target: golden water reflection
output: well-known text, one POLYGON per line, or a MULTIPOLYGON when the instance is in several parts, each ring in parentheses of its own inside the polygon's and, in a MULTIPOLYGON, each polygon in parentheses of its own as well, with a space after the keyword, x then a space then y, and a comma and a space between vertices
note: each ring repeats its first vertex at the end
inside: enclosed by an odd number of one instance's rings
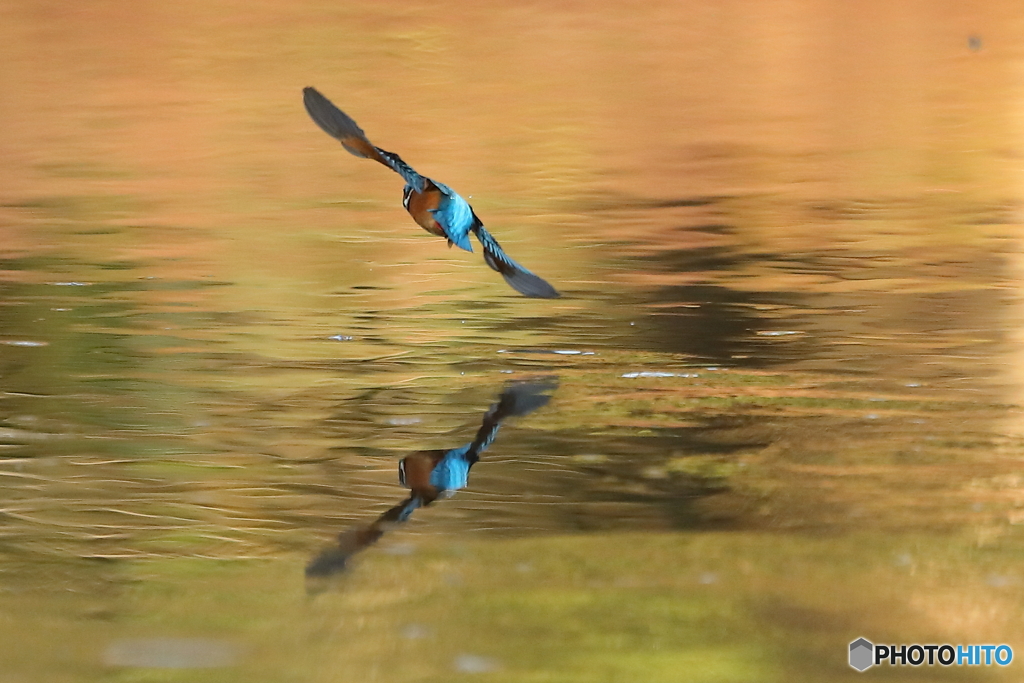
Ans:
MULTIPOLYGON (((857 675, 846 664, 846 644, 860 635, 881 642, 1020 642, 1022 509, 1020 201, 1022 21, 1016 4, 882 3, 531 3, 504 6, 441 3, 157 4, 11 2, 0 8, 0 157, 0 572, 0 660, 18 681, 161 677, 228 680, 443 680, 476 674, 499 680, 832 680, 857 675), (561 385, 548 408, 508 426, 465 491, 418 516, 362 554, 337 589, 311 598, 303 588, 303 565, 341 529, 383 512, 403 494, 393 475, 403 454, 466 442, 499 384, 555 373, 561 385), (312 125, 300 104, 303 85, 322 86, 384 146, 465 195, 501 242, 566 295, 558 301, 523 301, 472 256, 447 251, 408 220, 394 174, 351 158, 312 125)), ((1012 678, 1010 669, 942 671, 950 679, 1012 678)))

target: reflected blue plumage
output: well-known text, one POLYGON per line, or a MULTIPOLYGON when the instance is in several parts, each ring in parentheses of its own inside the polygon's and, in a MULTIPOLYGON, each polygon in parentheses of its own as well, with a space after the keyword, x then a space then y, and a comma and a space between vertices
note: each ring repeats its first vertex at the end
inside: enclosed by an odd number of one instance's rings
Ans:
POLYGON ((422 500, 416 496, 411 496, 401 503, 395 516, 394 521, 399 522, 403 522, 407 521, 414 511, 422 506, 422 500))
POLYGON ((501 394, 498 402, 489 409, 472 442, 461 447, 447 451, 435 466, 430 476, 429 483, 441 492, 450 493, 465 487, 468 482, 469 469, 480 459, 480 455, 494 442, 503 420, 509 417, 524 415, 546 404, 549 397, 541 392, 551 389, 551 384, 513 384, 501 394))
POLYGON ((471 443, 460 448, 449 450, 431 473, 429 483, 440 491, 453 492, 463 488, 467 485, 469 470, 478 459, 475 452, 470 457, 471 443))

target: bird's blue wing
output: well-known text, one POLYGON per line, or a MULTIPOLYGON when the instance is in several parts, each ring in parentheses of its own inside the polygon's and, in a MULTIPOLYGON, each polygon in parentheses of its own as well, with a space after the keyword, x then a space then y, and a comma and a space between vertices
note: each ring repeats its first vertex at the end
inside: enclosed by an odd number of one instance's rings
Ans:
POLYGON ((483 248, 485 262, 491 268, 501 274, 509 285, 517 291, 528 297, 541 298, 557 298, 561 295, 547 282, 520 265, 509 257, 494 237, 481 224, 476 227, 475 233, 483 248))
POLYGON ((443 197, 437 209, 432 211, 435 218, 442 227, 448 239, 457 246, 469 252, 473 251, 469 238, 469 233, 479 222, 468 202, 450 188, 442 183, 433 181, 442 193, 443 197))
POLYGON ((425 191, 427 184, 427 179, 418 173, 405 162, 397 154, 375 147, 376 152, 379 153, 380 161, 396 172, 405 180, 407 185, 413 188, 418 192, 425 191))

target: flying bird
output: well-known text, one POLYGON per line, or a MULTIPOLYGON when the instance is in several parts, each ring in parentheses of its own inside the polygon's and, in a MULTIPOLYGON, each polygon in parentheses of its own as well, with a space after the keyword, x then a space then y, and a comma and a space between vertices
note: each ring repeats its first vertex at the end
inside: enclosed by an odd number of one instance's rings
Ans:
POLYGON ((512 288, 527 297, 542 298, 556 298, 561 296, 549 283, 520 265, 508 256, 494 237, 488 232, 467 201, 448 186, 419 174, 394 153, 386 151, 372 144, 356 122, 313 87, 305 87, 304 92, 304 104, 313 121, 329 135, 339 140, 346 150, 357 157, 373 159, 395 171, 405 180, 403 204, 416 223, 430 233, 447 239, 449 247, 454 245, 472 253, 469 234, 473 233, 482 246, 484 259, 488 266, 499 273, 512 288))

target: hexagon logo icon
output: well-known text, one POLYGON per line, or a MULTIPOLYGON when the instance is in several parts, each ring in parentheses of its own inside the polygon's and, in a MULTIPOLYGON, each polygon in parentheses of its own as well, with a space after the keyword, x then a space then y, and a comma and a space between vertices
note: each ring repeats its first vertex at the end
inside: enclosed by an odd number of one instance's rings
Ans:
POLYGON ((861 673, 873 665, 873 651, 874 647, 871 642, 862 637, 849 644, 849 665, 861 673))

